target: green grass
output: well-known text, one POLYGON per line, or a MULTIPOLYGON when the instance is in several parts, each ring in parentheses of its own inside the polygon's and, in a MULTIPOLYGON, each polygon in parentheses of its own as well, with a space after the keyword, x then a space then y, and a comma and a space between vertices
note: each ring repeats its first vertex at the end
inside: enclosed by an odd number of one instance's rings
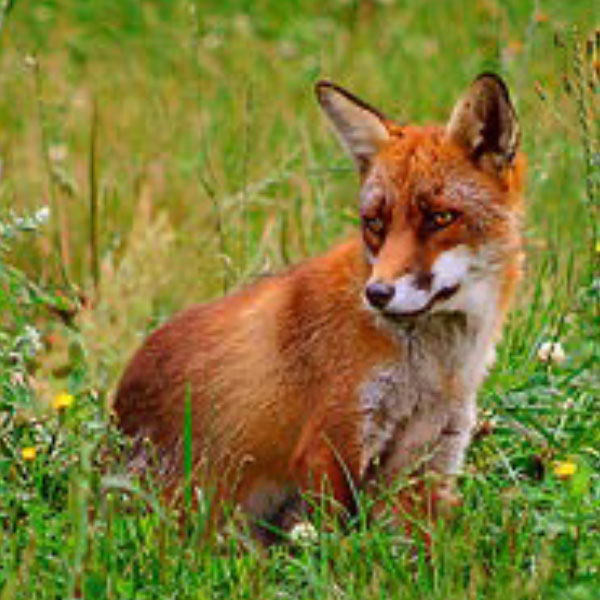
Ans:
POLYGON ((584 599, 597 597, 600 581, 600 253, 595 252, 600 215, 600 98, 592 24, 600 23, 600 8, 591 2, 496 0, 437 2, 351 1, 227 2, 51 0, 13 3, 0 32, 0 475, 0 600, 19 598, 479 598, 584 599), (356 176, 318 111, 311 87, 320 76, 334 79, 396 118, 420 122, 444 120, 457 97, 477 73, 490 68, 500 72, 509 83, 521 121, 528 168, 526 235, 527 271, 493 371, 479 397, 482 433, 473 443, 460 484, 465 503, 452 522, 433 525, 432 557, 385 523, 358 523, 347 532, 324 527, 318 544, 259 552, 242 532, 206 542, 201 514, 181 533, 176 515, 158 503, 155 493, 131 480, 119 460, 120 437, 109 417, 110 394, 125 361, 147 332, 185 304, 214 297, 247 281, 329 247, 356 224, 356 176), (540 342, 560 340, 568 358, 562 365, 542 364, 536 356, 540 342), (65 389, 75 396, 74 405, 59 414, 51 406, 56 393, 65 389), (577 472, 565 481, 554 474, 555 461, 572 461, 577 472), (42 205, 50 207, 49 223, 34 217, 42 205), (22 449, 36 447, 36 460, 24 461, 22 449))

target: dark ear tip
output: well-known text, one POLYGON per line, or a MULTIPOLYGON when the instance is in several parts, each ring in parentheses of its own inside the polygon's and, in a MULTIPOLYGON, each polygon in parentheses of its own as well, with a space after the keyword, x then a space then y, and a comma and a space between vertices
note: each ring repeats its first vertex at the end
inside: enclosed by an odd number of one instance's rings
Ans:
POLYGON ((502 85, 505 85, 504 81, 500 75, 492 71, 483 71, 475 78, 475 82, 476 81, 483 79, 490 79, 495 81, 502 85))
POLYGON ((314 88, 315 93, 320 102, 328 90, 334 89, 338 86, 327 80, 320 80, 315 83, 314 88))
POLYGON ((501 76, 491 71, 484 71, 477 76, 474 81, 472 85, 480 84, 489 85, 499 88, 502 94, 508 99, 509 97, 509 90, 507 85, 501 76))
POLYGON ((314 88, 315 86, 315 90, 319 90, 324 88, 328 88, 335 87, 335 83, 334 85, 331 81, 325 79, 321 79, 316 82, 314 88))
POLYGON ((388 120, 382 113, 344 88, 328 80, 323 79, 316 82, 314 87, 316 96, 320 104, 326 108, 326 105, 331 102, 331 97, 335 95, 343 96, 352 103, 372 113, 383 121, 388 120))

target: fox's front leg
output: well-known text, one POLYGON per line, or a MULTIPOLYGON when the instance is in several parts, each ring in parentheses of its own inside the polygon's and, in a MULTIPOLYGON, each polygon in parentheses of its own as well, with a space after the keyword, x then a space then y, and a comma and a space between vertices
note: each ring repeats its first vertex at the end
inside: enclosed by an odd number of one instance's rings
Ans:
POLYGON ((301 492, 319 503, 328 502, 324 506, 327 513, 333 517, 356 513, 356 491, 355 486, 357 471, 357 461, 353 460, 352 443, 354 432, 352 427, 331 429, 327 425, 327 420, 316 415, 305 426, 290 463, 290 471, 301 492))
POLYGON ((446 424, 442 429, 440 437, 426 466, 426 470, 436 475, 439 480, 435 494, 435 512, 443 514, 460 503, 460 496, 454 489, 454 478, 461 470, 464 460, 465 453, 469 445, 476 422, 476 409, 475 396, 466 399, 452 408, 446 424))
POLYGON ((395 515, 399 525, 404 525, 408 532, 412 531, 412 524, 415 520, 424 519, 433 521, 440 517, 448 517, 453 509, 461 503, 460 495, 454 489, 455 476, 460 471, 475 423, 476 413, 474 398, 456 405, 446 416, 440 426, 439 436, 430 447, 423 449, 426 455, 416 470, 408 471, 402 456, 407 447, 401 446, 395 450, 398 454, 396 466, 393 457, 384 476, 375 479, 375 489, 381 492, 381 482, 387 487, 400 484, 400 489, 391 496, 385 494, 381 501, 375 503, 373 512, 375 516, 381 512, 390 511, 395 515))
POLYGON ((432 520, 442 517, 449 517, 454 508, 461 505, 461 497, 455 488, 455 477, 462 467, 466 450, 469 445, 476 422, 476 412, 475 397, 465 400, 453 407, 448 416, 447 421, 442 428, 439 438, 432 449, 430 457, 425 461, 408 486, 399 493, 399 505, 403 510, 422 515, 432 520))

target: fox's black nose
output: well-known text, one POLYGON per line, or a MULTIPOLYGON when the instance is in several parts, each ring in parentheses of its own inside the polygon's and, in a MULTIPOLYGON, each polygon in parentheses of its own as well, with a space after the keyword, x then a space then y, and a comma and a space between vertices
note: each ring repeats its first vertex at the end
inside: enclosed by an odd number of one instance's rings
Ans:
POLYGON ((369 284, 368 284, 365 290, 365 294, 368 301, 374 308, 381 309, 385 308, 394 295, 394 286, 383 282, 374 282, 369 284))

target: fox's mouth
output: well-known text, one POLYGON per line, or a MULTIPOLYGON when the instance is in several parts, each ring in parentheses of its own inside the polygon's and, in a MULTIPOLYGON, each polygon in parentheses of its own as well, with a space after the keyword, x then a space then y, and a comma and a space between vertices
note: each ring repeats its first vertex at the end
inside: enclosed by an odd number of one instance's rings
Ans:
POLYGON ((460 284, 455 284, 457 285, 442 288, 430 298, 428 302, 421 308, 411 311, 391 311, 381 310, 380 313, 383 317, 393 320, 398 320, 411 319, 422 315, 429 312, 436 303, 448 300, 456 294, 460 288, 460 284))

